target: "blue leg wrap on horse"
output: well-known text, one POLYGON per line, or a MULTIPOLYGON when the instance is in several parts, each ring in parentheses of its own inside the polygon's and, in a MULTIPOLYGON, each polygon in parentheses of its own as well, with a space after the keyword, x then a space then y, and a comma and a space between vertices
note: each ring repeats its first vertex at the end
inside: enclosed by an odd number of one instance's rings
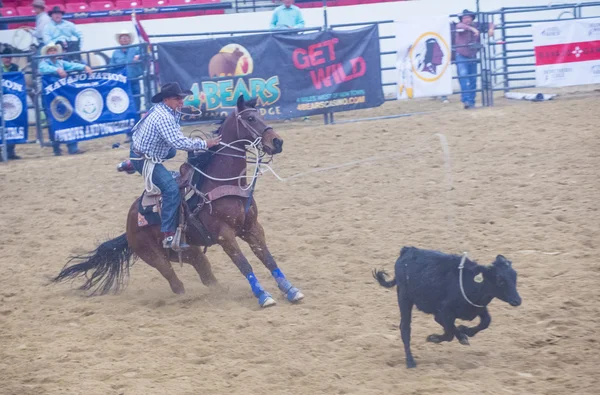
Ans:
POLYGON ((279 268, 272 271, 272 275, 275 279, 277 283, 278 287, 286 296, 289 301, 293 301, 299 291, 298 289, 292 286, 292 285, 286 278, 279 268))
POLYGON ((259 298, 259 302, 262 306, 262 304, 267 297, 271 297, 271 295, 267 292, 262 287, 253 273, 249 273, 247 276, 247 279, 250 284, 252 291, 255 296, 255 297, 259 298))

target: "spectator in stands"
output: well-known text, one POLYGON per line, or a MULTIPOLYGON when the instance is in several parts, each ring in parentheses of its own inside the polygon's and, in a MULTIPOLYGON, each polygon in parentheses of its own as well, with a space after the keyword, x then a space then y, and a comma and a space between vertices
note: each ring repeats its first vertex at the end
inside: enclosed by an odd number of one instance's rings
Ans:
POLYGON ((18 65, 12 63, 12 58, 13 57, 7 56, 12 54, 11 50, 7 47, 2 52, 3 57, 2 58, 2 63, 3 71, 4 73, 9 72, 14 72, 19 71, 18 65))
POLYGON ((36 15, 36 24, 35 29, 28 28, 29 30, 33 30, 33 36, 37 39, 39 48, 42 48, 44 44, 44 30, 46 26, 51 20, 50 16, 45 11, 46 6, 44 0, 33 0, 32 6, 36 15))
POLYGON ((466 9, 459 16, 460 21, 456 26, 455 40, 456 52, 457 72, 461 89, 461 99, 465 109, 473 108, 475 105, 476 92, 467 92, 477 89, 477 79, 478 69, 477 55, 481 47, 480 42, 480 33, 484 33, 487 29, 489 35, 493 36, 494 32, 494 28, 493 24, 488 25, 474 22, 476 14, 466 9))
POLYGON ((45 45, 54 44, 59 44, 65 52, 72 52, 79 51, 81 48, 83 36, 80 30, 71 22, 63 20, 64 11, 58 6, 54 6, 48 13, 52 20, 44 27, 43 40, 45 45))
POLYGON ((283 4, 275 9, 272 18, 270 25, 270 30, 281 29, 299 29, 303 28, 305 24, 300 8, 294 5, 293 6, 294 0, 283 0, 283 4))
MULTIPOLYGON (((141 108, 140 85, 140 80, 131 80, 140 77, 143 73, 142 63, 132 64, 140 61, 140 51, 139 47, 129 47, 114 51, 109 65, 127 65, 127 73, 136 107, 139 112, 141 108)), ((123 30, 115 36, 120 45, 125 46, 131 45, 133 38, 132 33, 126 30, 123 30)), ((129 132, 126 142, 131 142, 131 135, 129 132)))
MULTIPOLYGON (((78 63, 70 62, 63 60, 58 57, 44 58, 38 67, 41 74, 56 74, 63 78, 67 76, 67 71, 86 71, 89 75, 92 71, 91 67, 78 63)), ((62 48, 58 45, 49 44, 42 48, 41 54, 42 56, 51 55, 56 55, 62 52, 62 48)), ((54 140, 54 133, 51 129, 50 133, 50 137, 53 142, 53 150, 55 155, 58 156, 62 155, 60 147, 60 142, 54 140)), ((72 143, 68 143, 67 146, 69 154, 80 154, 84 152, 80 150, 79 151, 77 142, 72 143)))

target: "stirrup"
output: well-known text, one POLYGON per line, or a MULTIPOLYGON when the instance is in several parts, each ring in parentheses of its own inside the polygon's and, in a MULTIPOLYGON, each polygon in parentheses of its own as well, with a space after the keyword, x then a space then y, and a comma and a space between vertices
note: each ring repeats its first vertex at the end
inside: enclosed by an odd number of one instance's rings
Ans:
POLYGON ((182 228, 181 226, 176 229, 175 235, 166 237, 163 241, 163 247, 172 249, 176 252, 180 252, 190 247, 186 242, 182 242, 182 228))
POLYGON ((163 248, 167 249, 171 249, 176 252, 179 252, 183 250, 187 249, 191 246, 185 243, 178 243, 180 244, 175 243, 174 237, 173 236, 169 236, 163 240, 163 248))

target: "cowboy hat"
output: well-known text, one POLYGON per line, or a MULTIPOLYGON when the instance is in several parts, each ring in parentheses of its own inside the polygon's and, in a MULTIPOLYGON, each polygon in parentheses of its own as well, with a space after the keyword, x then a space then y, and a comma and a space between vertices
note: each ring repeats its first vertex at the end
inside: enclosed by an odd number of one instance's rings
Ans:
POLYGON ((62 53, 62 48, 60 45, 56 44, 49 44, 45 46, 44 46, 41 51, 41 55, 43 56, 47 55, 47 52, 51 49, 55 49, 59 54, 62 53))
POLYGON ((64 11, 60 6, 54 6, 48 13, 49 16, 52 16, 53 13, 60 13, 64 15, 65 12, 64 11))
POLYGON ((115 35, 115 37, 116 41, 118 42, 121 36, 126 35, 128 35, 129 36, 131 41, 133 41, 133 34, 127 30, 125 29, 115 35))
POLYGON ((32 4, 32 7, 35 7, 45 9, 46 5, 44 1, 45 0, 34 0, 32 4))
POLYGON ((476 13, 468 10, 469 9, 464 9, 462 13, 458 15, 459 20, 462 21, 462 18, 465 16, 470 16, 474 19, 476 19, 476 13))
POLYGON ((171 83, 167 83, 161 86, 161 91, 152 97, 151 101, 154 103, 158 103, 164 101, 162 100, 168 98, 177 97, 184 98, 193 94, 191 91, 187 90, 183 91, 180 86, 176 81, 171 83))

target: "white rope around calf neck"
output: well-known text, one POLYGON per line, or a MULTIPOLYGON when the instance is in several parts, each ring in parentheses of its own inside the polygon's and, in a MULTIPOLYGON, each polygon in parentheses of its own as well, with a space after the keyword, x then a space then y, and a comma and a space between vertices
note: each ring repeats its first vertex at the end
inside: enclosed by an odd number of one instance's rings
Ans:
POLYGON ((467 252, 464 252, 459 265, 459 279, 460 289, 463 296, 466 301, 470 304, 475 307, 482 308, 486 306, 484 306, 475 304, 468 298, 464 290, 463 283, 463 271, 467 256, 467 252))

